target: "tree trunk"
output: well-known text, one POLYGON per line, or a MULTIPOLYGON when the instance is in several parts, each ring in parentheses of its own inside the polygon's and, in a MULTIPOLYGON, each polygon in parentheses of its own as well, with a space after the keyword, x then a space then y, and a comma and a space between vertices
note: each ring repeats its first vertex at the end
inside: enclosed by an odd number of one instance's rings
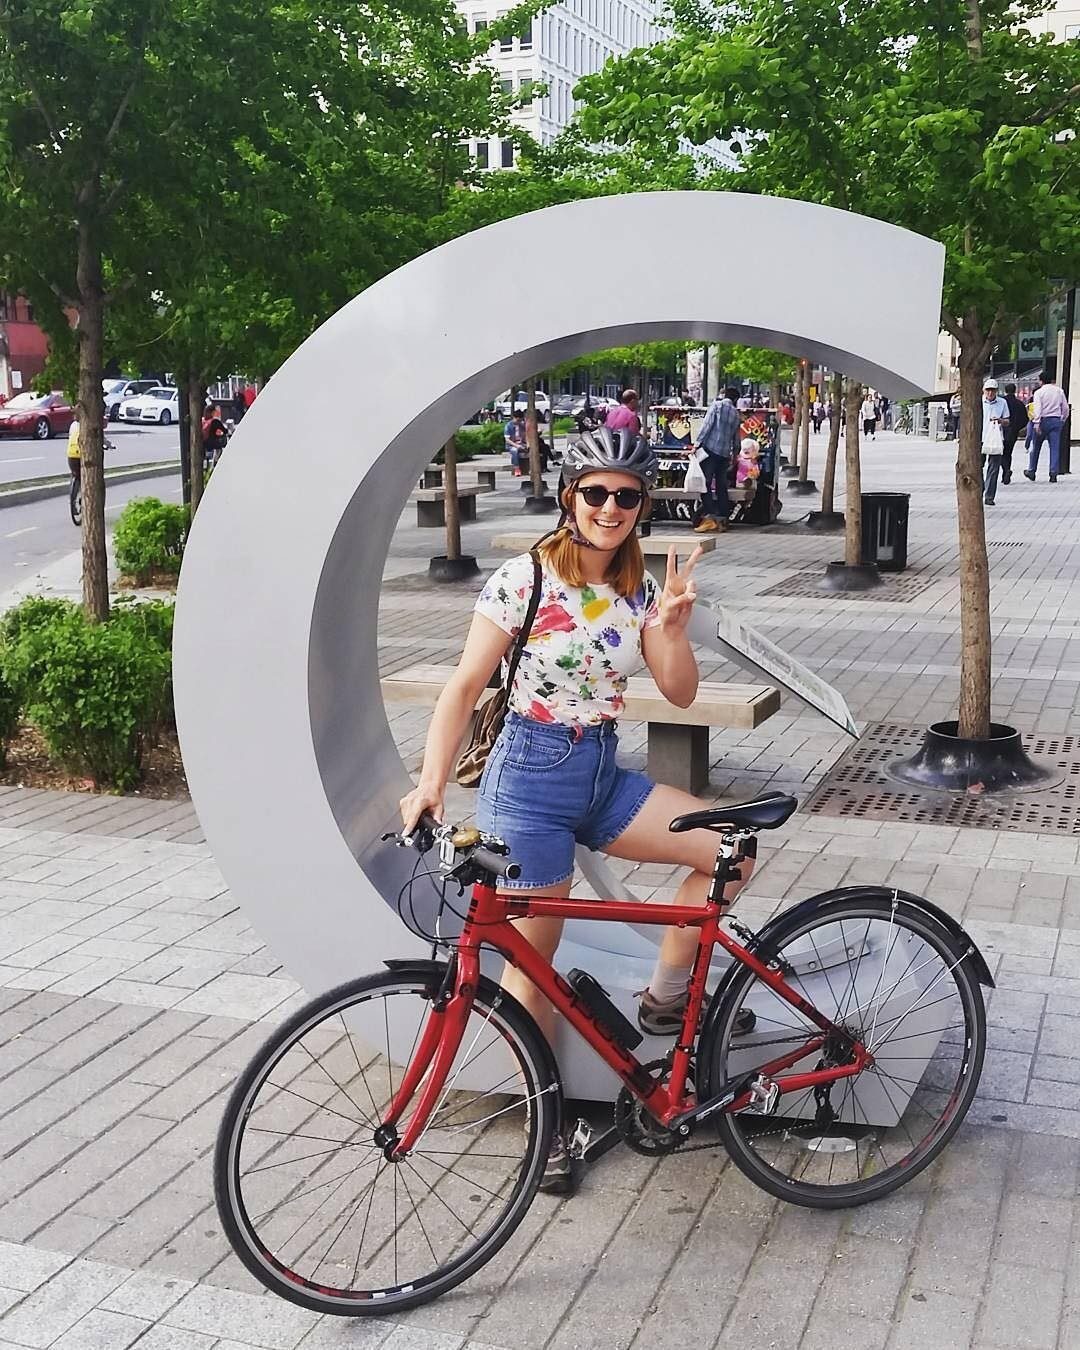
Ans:
POLYGON ((840 413, 842 398, 842 376, 838 373, 833 373, 829 394, 830 417, 829 422, 829 438, 823 480, 821 510, 823 514, 831 514, 834 510, 835 477, 840 429, 840 413))
POLYGON ((447 547, 446 558, 450 561, 455 561, 461 558, 461 532, 457 475, 456 439, 452 435, 444 445, 444 501, 447 547))
POLYGON ((187 396, 181 396, 178 401, 178 422, 182 501, 185 506, 191 506, 191 426, 187 396))
POLYGON ((863 396, 863 389, 859 380, 847 379, 845 383, 845 467, 846 489, 845 524, 845 565, 858 566, 862 561, 861 532, 861 474, 858 412, 863 396))
POLYGON ((532 497, 542 496, 542 469, 539 445, 535 396, 535 378, 531 377, 526 381, 526 439, 529 456, 532 497))
MULTIPOLYGON (((988 344, 975 334, 961 342, 959 355, 961 412, 955 477, 958 515, 960 593, 961 661, 958 735, 967 738, 986 738, 990 732, 991 688, 990 590, 983 501, 981 385, 988 344)), ((965 332, 975 325, 965 321, 965 332)))
POLYGON ((778 412, 780 406, 781 388, 779 380, 772 380, 770 383, 770 407, 778 412))
POLYGON ((798 445, 799 481, 806 482, 809 476, 810 394, 811 367, 808 361, 804 363, 801 386, 802 390, 801 415, 797 431, 799 443, 798 445))
POLYGON ((183 378, 182 391, 188 410, 190 430, 189 449, 191 482, 190 505, 192 520, 198 509, 204 489, 204 458, 202 436, 202 422, 204 407, 204 398, 201 381, 197 375, 189 373, 183 378))
POLYGON ((87 617, 94 621, 104 621, 109 615, 108 564, 105 536, 104 501, 104 411, 102 390, 104 294, 101 252, 93 231, 94 202, 81 205, 87 212, 78 222, 77 281, 79 296, 78 325, 78 404, 82 497, 82 565, 83 603, 87 617))

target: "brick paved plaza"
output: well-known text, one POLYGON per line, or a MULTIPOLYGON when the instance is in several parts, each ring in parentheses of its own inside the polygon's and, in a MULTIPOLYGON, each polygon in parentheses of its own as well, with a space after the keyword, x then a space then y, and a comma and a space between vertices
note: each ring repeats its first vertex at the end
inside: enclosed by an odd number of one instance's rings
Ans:
MULTIPOLYGON (((621 1149, 601 1159, 569 1202, 542 1197, 499 1257, 458 1291, 393 1323, 319 1318, 263 1293, 228 1251, 211 1200, 210 1151, 226 1091, 267 1030, 304 997, 228 893, 189 805, 0 788, 0 1350, 329 1350, 508 1350, 720 1348, 730 1350, 1080 1349, 1080 859, 1080 832, 1042 834, 801 813, 761 846, 761 864, 739 912, 752 921, 836 883, 887 883, 920 892, 963 920, 984 951, 999 985, 989 998, 990 1046, 979 1094, 965 1125, 940 1162, 879 1205, 834 1214, 786 1208, 752 1187, 718 1150, 653 1161, 621 1149)), ((843 691, 860 724, 916 727, 954 714, 959 661, 957 552, 952 491, 954 446, 883 434, 864 452, 864 489, 912 492, 909 585, 857 600, 769 593, 840 555, 839 540, 813 536, 794 523, 817 501, 791 498, 772 530, 732 530, 698 568, 701 592, 722 600, 843 691)), ((1068 737, 1080 688, 1080 476, 1032 485, 1017 475, 988 514, 995 642, 994 718, 1045 737, 1068 737)), ((453 661, 462 643, 475 587, 431 589, 425 578, 428 556, 444 550, 439 530, 419 530, 406 510, 386 569, 380 645, 384 674, 420 661, 453 661)), ((730 800, 772 786, 809 796, 851 741, 790 698, 754 733, 713 732, 711 792, 730 800)), ((486 571, 500 560, 487 542, 499 531, 527 527, 517 483, 506 479, 464 534, 486 571)), ((409 768, 418 765, 427 714, 396 710, 393 731, 409 768)), ((671 869, 644 866, 629 879, 640 895, 672 896, 671 869)), ((643 764, 645 727, 624 726, 626 759, 643 764)), ((60 592, 77 583, 77 563, 57 569, 40 583, 60 592)), ((746 678, 710 657, 702 672, 717 678, 746 678)), ((814 438, 812 473, 820 478, 824 436, 814 438)), ((470 811, 463 792, 450 798, 455 816, 470 811)))

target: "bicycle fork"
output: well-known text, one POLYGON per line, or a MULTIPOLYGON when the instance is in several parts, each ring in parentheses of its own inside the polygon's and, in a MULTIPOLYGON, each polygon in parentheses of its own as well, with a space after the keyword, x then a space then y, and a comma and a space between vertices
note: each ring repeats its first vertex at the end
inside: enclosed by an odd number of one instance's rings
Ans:
POLYGON ((382 1148, 388 1161, 393 1162, 413 1149, 440 1105, 447 1078, 461 1044, 474 1001, 480 973, 478 952, 474 949, 461 949, 451 956, 443 981, 433 1000, 421 1033, 383 1120, 375 1133, 375 1143, 382 1148), (420 1096, 402 1135, 398 1134, 397 1125, 419 1088, 420 1096))

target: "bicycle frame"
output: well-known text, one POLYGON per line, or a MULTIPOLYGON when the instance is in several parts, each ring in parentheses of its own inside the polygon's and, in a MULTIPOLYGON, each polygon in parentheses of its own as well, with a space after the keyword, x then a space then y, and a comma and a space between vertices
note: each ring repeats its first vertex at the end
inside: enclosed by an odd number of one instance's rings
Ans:
POLYGON ((498 895, 492 885, 476 884, 457 949, 452 992, 436 999, 382 1124, 390 1157, 407 1154, 423 1133, 448 1087, 446 1081, 462 1040, 480 976, 480 947, 492 947, 523 973, 616 1074, 659 1123, 680 1133, 688 1133, 692 1124, 719 1111, 740 1111, 752 1102, 751 1081, 761 1076, 775 1083, 780 1093, 802 1092, 858 1074, 874 1061, 862 1042, 852 1042, 850 1063, 788 1075, 785 1071, 823 1046, 832 1034, 848 1040, 844 1030, 823 1016, 773 969, 719 926, 723 908, 711 900, 700 908, 635 902, 577 900, 560 897, 498 895), (526 916, 699 928, 699 945, 692 968, 687 1008, 672 1054, 666 1082, 655 1076, 598 1021, 577 994, 510 922, 526 916), (702 1104, 687 1089, 694 1040, 704 1000, 711 957, 717 944, 819 1029, 822 1035, 800 1042, 798 1048, 725 1083, 720 1092, 702 1104), (395 1129, 419 1089, 419 1100, 399 1139, 395 1129))

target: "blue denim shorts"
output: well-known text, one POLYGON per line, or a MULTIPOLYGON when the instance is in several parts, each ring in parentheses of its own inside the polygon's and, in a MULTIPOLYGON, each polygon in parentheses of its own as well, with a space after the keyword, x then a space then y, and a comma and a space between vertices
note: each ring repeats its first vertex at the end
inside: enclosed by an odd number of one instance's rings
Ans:
POLYGON ((614 721, 583 728, 539 722, 510 713, 492 750, 479 786, 476 811, 478 828, 502 838, 510 847, 510 855, 523 869, 518 880, 501 882, 500 889, 534 889, 558 884, 573 875, 575 843, 580 843, 591 849, 603 849, 625 831, 640 810, 655 785, 645 774, 619 767, 616 762, 617 738, 614 721))

